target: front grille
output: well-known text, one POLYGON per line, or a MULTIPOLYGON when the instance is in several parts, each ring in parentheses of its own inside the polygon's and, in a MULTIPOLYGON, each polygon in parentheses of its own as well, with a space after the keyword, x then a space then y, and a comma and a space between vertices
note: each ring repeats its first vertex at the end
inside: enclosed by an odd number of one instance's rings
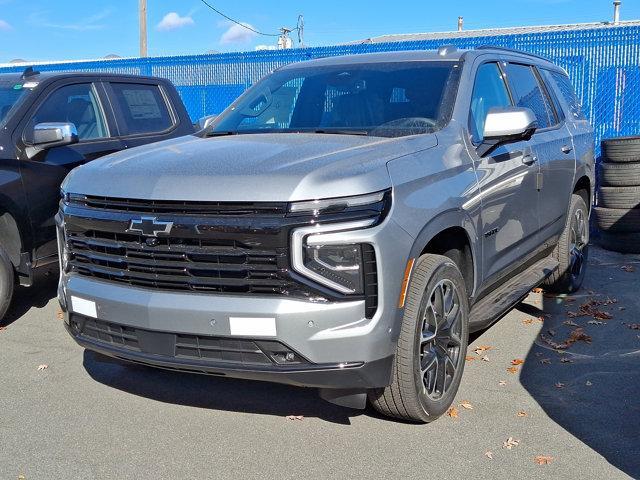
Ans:
POLYGON ((131 285, 164 289, 233 293, 282 294, 292 289, 294 285, 283 273, 286 269, 282 267, 286 261, 286 251, 254 249, 234 241, 218 241, 199 239, 186 239, 164 238, 153 240, 158 244, 151 246, 147 245, 145 238, 137 235, 89 231, 82 233, 68 232, 67 243, 70 255, 69 266, 80 274, 131 285))
POLYGON ((184 215, 199 215, 197 214, 242 216, 253 215, 269 215, 284 216, 287 211, 287 202, 218 202, 186 201, 152 200, 140 199, 118 198, 71 194, 68 202, 73 205, 113 212, 127 212, 153 214, 184 215))
POLYGON ((221 337, 162 332, 126 326, 73 313, 70 319, 70 327, 73 333, 103 344, 141 353, 155 354, 178 359, 218 362, 243 366, 269 366, 308 363, 305 359, 280 342, 248 339, 232 339, 221 337), (289 359, 285 360, 286 353, 290 355, 289 359))

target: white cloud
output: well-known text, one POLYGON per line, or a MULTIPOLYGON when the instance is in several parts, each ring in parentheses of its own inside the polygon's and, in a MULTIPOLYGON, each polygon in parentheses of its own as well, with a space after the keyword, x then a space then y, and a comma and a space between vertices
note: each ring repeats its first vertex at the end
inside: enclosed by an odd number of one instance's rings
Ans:
POLYGON ((162 20, 157 24, 156 29, 160 31, 166 31, 173 30, 194 24, 194 21, 192 17, 188 15, 181 17, 178 13, 174 12, 170 12, 164 16, 162 20))
MULTIPOLYGON (((223 44, 244 43, 248 43, 258 35, 256 33, 238 24, 232 24, 222 35, 220 38, 220 43, 223 44)), ((246 23, 241 24, 251 28, 253 28, 250 24, 246 23)))
POLYGON ((3 31, 7 31, 12 30, 12 26, 7 22, 3 20, 0 19, 0 30, 3 31))

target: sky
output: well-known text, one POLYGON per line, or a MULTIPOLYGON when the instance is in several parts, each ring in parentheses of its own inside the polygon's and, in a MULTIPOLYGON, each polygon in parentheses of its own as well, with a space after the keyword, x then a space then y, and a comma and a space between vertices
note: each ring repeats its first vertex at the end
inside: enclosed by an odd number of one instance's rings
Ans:
MULTIPOLYGON (((611 20, 613 12, 612 0, 407 0, 394 2, 367 0, 308 0, 230 1, 206 0, 226 14, 263 33, 277 33, 280 27, 295 27, 298 15, 303 13, 305 22, 304 41, 309 47, 342 43, 386 34, 427 32, 456 30, 458 16, 463 16, 465 29, 590 22, 611 20)), ((0 63, 18 59, 33 61, 92 59, 112 54, 124 57, 137 56, 139 51, 138 28, 138 0, 0 0, 0 63)), ((275 44, 276 38, 256 34, 230 22, 209 9, 199 0, 148 0, 148 48, 150 56, 179 55, 213 52, 246 51, 275 44)), ((623 0, 621 14, 623 20, 640 19, 640 0, 623 0)))

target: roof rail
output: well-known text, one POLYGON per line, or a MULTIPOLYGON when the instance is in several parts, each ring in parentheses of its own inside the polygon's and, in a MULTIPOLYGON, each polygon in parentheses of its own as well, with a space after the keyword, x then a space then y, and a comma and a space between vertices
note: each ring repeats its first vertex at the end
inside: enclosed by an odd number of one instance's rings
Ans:
POLYGON ((41 73, 38 71, 34 70, 32 66, 27 66, 21 76, 22 80, 33 76, 39 75, 41 73))
POLYGON ((533 53, 509 48, 505 47, 490 45, 482 45, 476 48, 476 50, 495 50, 524 55, 536 58, 547 61, 551 61, 547 58, 533 53))

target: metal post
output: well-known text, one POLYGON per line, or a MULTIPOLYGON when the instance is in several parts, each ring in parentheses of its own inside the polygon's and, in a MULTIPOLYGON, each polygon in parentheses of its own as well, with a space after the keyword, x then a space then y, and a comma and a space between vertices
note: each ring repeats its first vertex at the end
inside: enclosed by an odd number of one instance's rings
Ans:
POLYGON ((147 0, 139 0, 139 17, 140 53, 140 57, 147 57, 147 0))
POLYGON ((620 21, 620 12, 621 0, 614 0, 613 5, 614 3, 614 16, 613 23, 617 25, 620 21))
POLYGON ((458 19, 458 31, 462 31, 463 29, 463 22, 464 20, 462 16, 459 16, 458 19))

